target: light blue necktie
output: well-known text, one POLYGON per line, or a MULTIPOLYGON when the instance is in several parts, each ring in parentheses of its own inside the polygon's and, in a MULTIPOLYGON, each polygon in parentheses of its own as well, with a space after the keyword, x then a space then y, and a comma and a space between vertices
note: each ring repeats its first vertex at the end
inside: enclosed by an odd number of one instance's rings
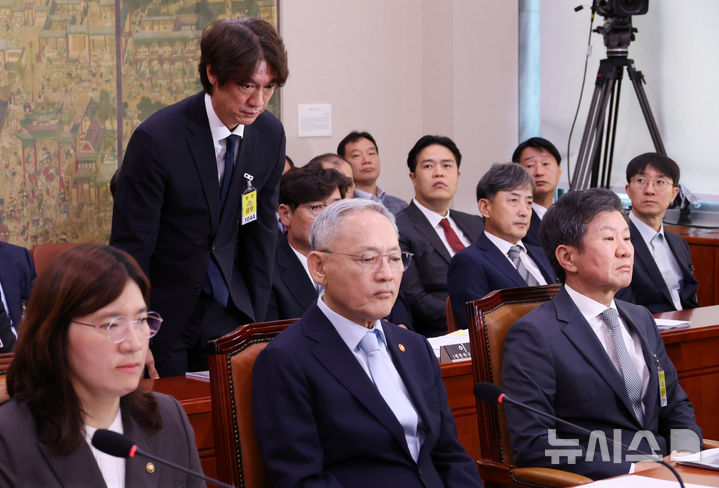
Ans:
POLYGON ((601 313, 602 318, 609 328, 611 338, 615 348, 616 353, 624 380, 626 390, 631 404, 635 414, 640 423, 643 424, 643 413, 641 400, 642 394, 642 382, 638 372, 631 361, 630 357, 622 336, 620 323, 617 311, 612 308, 608 308, 601 313))
POLYGON ((522 279, 526 282, 528 286, 538 286, 539 284, 538 280, 534 277, 524 265, 521 260, 520 256, 521 252, 521 248, 517 245, 513 245, 508 252, 508 256, 513 263, 519 274, 522 279))
POLYGON ((418 460, 419 450, 419 445, 417 433, 419 419, 413 406, 403 392, 401 386, 393 380, 390 368, 394 369, 394 364, 387 364, 390 360, 389 353, 383 354, 378 341, 379 329, 370 329, 364 336, 359 344, 359 348, 365 353, 372 380, 381 395, 403 428, 410 452, 414 460, 418 460))

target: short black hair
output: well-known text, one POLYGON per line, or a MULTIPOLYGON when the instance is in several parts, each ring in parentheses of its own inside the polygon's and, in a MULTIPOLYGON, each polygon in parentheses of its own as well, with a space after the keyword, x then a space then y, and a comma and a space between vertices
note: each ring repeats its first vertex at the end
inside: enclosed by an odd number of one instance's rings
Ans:
POLYGON ((343 199, 348 187, 351 185, 351 180, 335 169, 325 169, 321 167, 309 167, 305 166, 300 168, 294 168, 288 171, 282 176, 280 184, 279 203, 287 205, 294 211, 300 205, 304 203, 320 201, 330 196, 335 189, 339 189, 340 195, 343 199))
POLYGON ((495 163, 491 167, 482 177, 479 181, 476 188, 476 193, 477 201, 484 198, 491 202, 499 191, 509 191, 524 186, 530 186, 533 194, 536 188, 534 181, 524 167, 511 163, 495 163))
POLYGON ((378 153, 379 152, 377 144, 375 140, 371 134, 365 131, 352 131, 339 142, 337 149, 337 154, 345 158, 345 148, 347 144, 351 143, 363 138, 371 141, 378 153))
POLYGON ((461 162, 461 154, 455 143, 449 137, 436 135, 425 135, 419 139, 408 153, 407 162, 410 172, 414 173, 416 169, 417 159, 420 152, 425 148, 431 145, 440 145, 445 147, 452 152, 455 158, 458 169, 461 162))
POLYGON ((512 162, 516 163, 520 162, 521 155, 525 148, 530 148, 537 149, 537 150, 549 152, 555 159, 559 166, 561 162, 561 157, 559 152, 555 146, 549 141, 541 137, 533 137, 521 143, 517 147, 514 151, 512 157, 512 162))
POLYGON ((672 179, 673 186, 678 186, 680 175, 680 169, 676 162, 667 156, 657 153, 648 152, 635 157, 628 164, 626 170, 626 175, 627 183, 630 183, 631 179, 642 171, 648 166, 652 166, 655 170, 672 179))
POLYGON ((626 218, 622 212, 622 203, 618 196, 610 190, 599 188, 592 188, 584 190, 567 192, 559 198, 548 210, 542 220, 539 233, 540 241, 545 252, 557 275, 564 284, 566 277, 564 269, 560 266, 556 258, 555 250, 560 245, 567 245, 582 250, 582 240, 587 231, 588 224, 600 213, 610 211, 618 211, 626 218))

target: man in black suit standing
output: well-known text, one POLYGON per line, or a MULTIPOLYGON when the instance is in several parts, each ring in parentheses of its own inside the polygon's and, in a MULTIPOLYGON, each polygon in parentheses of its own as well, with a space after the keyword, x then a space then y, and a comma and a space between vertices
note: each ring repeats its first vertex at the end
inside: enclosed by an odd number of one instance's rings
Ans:
POLYGON ((343 198, 348 190, 351 180, 334 169, 325 169, 318 165, 314 165, 290 170, 281 179, 278 211, 281 221, 287 229, 287 233, 279 237, 276 250, 276 262, 273 276, 272 287, 266 319, 275 320, 301 317, 310 305, 317 299, 319 287, 312 279, 307 264, 307 255, 311 252, 310 231, 312 224, 319 213, 330 204, 343 198))
POLYGON ((666 156, 656 153, 646 153, 632 159, 626 169, 627 184, 625 189, 633 205, 629 214, 629 229, 635 252, 632 280, 630 286, 619 291, 617 296, 622 299, 645 306, 653 313, 698 307, 697 294, 698 282, 694 276, 689 247, 681 237, 664 229, 663 219, 668 207, 677 195, 680 170, 676 162, 666 156))
POLYGON ((524 240, 527 243, 537 246, 541 246, 539 239, 539 228, 543 217, 549 207, 553 204, 555 194, 561 175, 561 155, 555 146, 549 141, 540 137, 533 137, 518 145, 512 156, 512 161, 523 166, 532 177, 535 183, 535 188, 533 198, 530 226, 524 240))
POLYGON ((242 324, 264 320, 269 297, 277 232, 276 210, 279 184, 285 160, 285 134, 281 123, 265 109, 276 87, 283 85, 288 75, 286 52, 282 40, 271 25, 259 18, 220 19, 206 27, 202 35, 199 71, 204 91, 155 113, 137 128, 130 139, 119 175, 114 205, 110 243, 132 254, 148 275, 152 285, 151 308, 166 318, 162 330, 153 340, 152 349, 161 376, 182 375, 185 371, 207 369, 207 342, 242 324))
POLYGON ((446 334, 447 269, 453 255, 476 240, 483 230, 482 219, 477 216, 449 209, 450 203, 456 192, 460 170, 461 154, 454 142, 449 137, 426 135, 419 139, 409 153, 407 161, 415 191, 415 197, 408 207, 396 215, 402 250, 414 254, 412 261, 403 275, 400 290, 403 294, 411 311, 414 330, 429 337, 446 334))
POLYGON ((13 352, 19 325, 21 321, 25 305, 28 299, 36 277, 36 273, 32 258, 27 249, 0 241, 0 353, 13 352))

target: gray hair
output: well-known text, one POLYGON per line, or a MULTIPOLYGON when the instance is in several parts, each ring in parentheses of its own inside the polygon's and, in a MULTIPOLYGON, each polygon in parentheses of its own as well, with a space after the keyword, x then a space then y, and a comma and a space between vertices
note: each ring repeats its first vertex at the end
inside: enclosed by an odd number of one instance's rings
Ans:
POLYGON ((491 202, 499 191, 508 191, 527 186, 531 186, 532 194, 536 189, 534 181, 525 168, 520 165, 512 163, 495 163, 491 167, 482 177, 477 184, 476 193, 477 201, 484 198, 491 202))
POLYGON ((341 223, 345 215, 366 211, 373 211, 378 213, 387 218, 392 225, 395 233, 398 237, 398 231, 394 217, 389 210, 380 203, 368 199, 356 198, 340 200, 331 204, 318 215, 313 224, 310 231, 310 243, 313 250, 320 250, 327 249, 335 238, 340 228, 341 223))

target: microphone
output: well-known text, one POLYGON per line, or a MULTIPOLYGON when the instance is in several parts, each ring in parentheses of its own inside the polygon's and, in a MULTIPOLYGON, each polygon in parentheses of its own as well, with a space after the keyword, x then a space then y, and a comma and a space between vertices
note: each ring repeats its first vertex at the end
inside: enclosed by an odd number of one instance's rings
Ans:
MULTIPOLYGON (((514 400, 505 394, 500 387, 493 383, 487 382, 479 382, 473 387, 474 395, 481 401, 492 404, 501 404, 508 403, 530 411, 546 418, 548 418, 576 432, 589 436, 593 435, 589 430, 573 423, 534 408, 521 402, 514 400)), ((681 488, 685 488, 683 481, 679 474, 674 467, 662 459, 650 459, 649 460, 656 462, 665 466, 672 472, 677 479, 681 488)), ((619 446, 628 451, 634 451, 645 455, 652 456, 652 454, 635 449, 630 448, 624 444, 614 439, 607 436, 606 438, 612 443, 619 446)))
POLYGON ((110 430, 102 429, 98 429, 94 434, 91 441, 92 445, 99 450, 105 453, 116 457, 127 458, 132 458, 138 455, 166 465, 190 475, 204 480, 217 486, 224 488, 235 488, 229 485, 182 466, 148 453, 142 450, 127 437, 119 433, 110 430))

